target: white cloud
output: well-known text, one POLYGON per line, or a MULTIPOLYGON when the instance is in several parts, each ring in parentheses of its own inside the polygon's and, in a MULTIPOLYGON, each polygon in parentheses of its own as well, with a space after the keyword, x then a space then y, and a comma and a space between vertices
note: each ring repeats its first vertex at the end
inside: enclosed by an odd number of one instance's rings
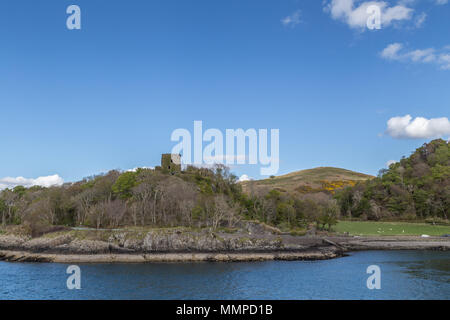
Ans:
POLYGON ((404 49, 404 45, 400 43, 392 43, 387 46, 380 54, 381 57, 387 60, 393 60, 402 62, 425 63, 433 63, 439 67, 444 70, 450 70, 450 52, 447 52, 450 50, 448 46, 445 47, 441 50, 437 50, 433 48, 410 50, 404 49))
POLYGON ((366 1, 359 4, 359 6, 355 5, 356 0, 332 0, 325 6, 325 11, 329 12, 332 18, 346 23, 349 27, 362 30, 366 28, 368 18, 372 15, 367 13, 367 8, 370 6, 375 5, 380 8, 381 18, 381 27, 387 27, 396 21, 409 20, 412 18, 414 10, 412 8, 408 8, 404 2, 390 8, 388 3, 384 1, 366 1))
POLYGON ((135 172, 139 169, 154 169, 154 167, 147 167, 143 166, 145 167, 134 167, 136 168, 126 170, 126 172, 135 172))
POLYGON ((427 14, 424 12, 423 12, 417 16, 415 20, 415 26, 418 28, 420 28, 424 23, 427 17, 427 14))
POLYGON ((448 0, 436 0, 436 4, 439 5, 443 5, 448 3, 448 0))
POLYGON ((436 57, 434 48, 427 48, 429 49, 419 50, 415 50, 411 51, 408 53, 406 53, 406 57, 410 59, 414 62, 422 62, 427 63, 435 61, 436 57))
POLYGON ((439 57, 438 62, 441 66, 441 69, 446 70, 450 70, 450 54, 441 54, 439 57))
POLYGON ((300 23, 301 21, 300 16, 301 18, 301 12, 299 9, 292 14, 282 19, 281 22, 284 26, 288 26, 293 27, 300 23))
POLYGON ((381 57, 391 60, 397 60, 400 58, 399 53, 403 46, 401 43, 395 43, 388 45, 381 53, 381 57))
POLYGON ((249 175, 244 174, 240 176, 239 181, 240 182, 249 181, 254 180, 248 176, 249 175))
POLYGON ((386 162, 386 167, 389 168, 390 166, 391 165, 395 163, 396 163, 398 162, 394 160, 390 160, 386 162))
POLYGON ((38 186, 47 187, 63 185, 64 181, 59 175, 55 174, 55 175, 39 177, 35 179, 31 178, 17 177, 6 177, 0 179, 0 190, 7 188, 13 188, 17 186, 22 186, 27 187, 38 186))
POLYGON ((416 117, 414 120, 409 114, 402 117, 394 117, 388 120, 386 132, 394 138, 421 139, 435 138, 450 135, 450 122, 447 117, 427 119, 422 117, 416 117))

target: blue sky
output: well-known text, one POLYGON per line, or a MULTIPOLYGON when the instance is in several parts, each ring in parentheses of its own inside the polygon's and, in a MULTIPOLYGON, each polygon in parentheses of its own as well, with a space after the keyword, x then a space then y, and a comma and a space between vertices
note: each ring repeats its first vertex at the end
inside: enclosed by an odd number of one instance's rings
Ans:
MULTIPOLYGON (((388 1, 382 11, 382 29, 370 30, 358 24, 358 9, 365 1, 337 0, 324 2, 315 0, 295 1, 241 0, 145 1, 56 0, 41 1, 7 0, 0 3, 0 105, 2 124, 0 177, 19 177, 34 178, 57 174, 66 181, 74 181, 89 175, 117 168, 123 169, 158 165, 161 153, 170 151, 175 143, 169 140, 172 131, 180 127, 193 131, 193 120, 202 120, 204 128, 217 128, 224 131, 228 128, 275 128, 280 130, 280 174, 320 166, 336 166, 375 175, 390 160, 406 155, 434 136, 449 137, 447 123, 427 120, 449 117, 450 54, 450 4, 442 0, 388 1), (386 132, 388 119, 407 116, 425 118, 426 132, 415 133, 417 123, 394 134, 386 132), (74 3, 81 8, 82 30, 68 30, 66 8, 74 3), (394 17, 389 8, 399 8, 394 17)), ((259 178, 259 166, 233 166, 235 174, 259 178)))

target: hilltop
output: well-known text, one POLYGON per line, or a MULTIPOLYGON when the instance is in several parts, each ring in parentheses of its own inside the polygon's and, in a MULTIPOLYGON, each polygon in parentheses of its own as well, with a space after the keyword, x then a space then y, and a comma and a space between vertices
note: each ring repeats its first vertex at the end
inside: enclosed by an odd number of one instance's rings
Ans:
POLYGON ((348 186, 354 186, 358 182, 375 178, 373 176, 345 169, 332 167, 317 167, 317 168, 302 170, 279 176, 272 177, 267 179, 242 182, 243 190, 249 192, 251 188, 266 189, 275 189, 282 192, 305 194, 311 193, 322 192, 334 194, 336 189, 339 189, 348 186))

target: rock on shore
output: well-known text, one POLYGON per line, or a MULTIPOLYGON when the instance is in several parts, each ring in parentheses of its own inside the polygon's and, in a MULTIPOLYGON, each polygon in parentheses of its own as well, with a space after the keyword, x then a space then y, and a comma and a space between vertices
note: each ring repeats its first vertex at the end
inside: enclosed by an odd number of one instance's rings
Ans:
POLYGON ((27 262, 95 263, 110 262, 169 262, 192 261, 251 261, 274 260, 315 260, 336 258, 345 255, 346 251, 367 250, 396 250, 413 249, 436 250, 450 250, 450 239, 438 238, 400 237, 355 237, 343 236, 326 237, 279 235, 276 231, 254 223, 249 223, 235 232, 214 232, 207 229, 193 230, 180 228, 144 230, 140 229, 108 230, 69 230, 50 234, 37 238, 17 234, 0 235, 0 260, 27 262))
POLYGON ((333 258, 344 254, 342 249, 323 242, 320 238, 293 237, 279 234, 275 229, 255 223, 247 223, 235 232, 214 232, 208 229, 188 230, 182 228, 141 230, 126 229, 122 230, 72 230, 50 234, 37 238, 15 235, 0 235, 0 260, 15 261, 55 262, 128 262, 191 261, 245 261, 268 260, 312 260, 333 258), (296 238, 303 238, 302 241, 292 241, 296 238))
POLYGON ((153 262, 227 262, 250 261, 285 260, 319 260, 330 259, 342 256, 342 252, 331 248, 321 248, 316 250, 293 252, 271 252, 239 253, 163 253, 141 254, 56 254, 34 253, 19 251, 0 251, 0 260, 15 262, 44 262, 67 263, 130 263, 153 262))

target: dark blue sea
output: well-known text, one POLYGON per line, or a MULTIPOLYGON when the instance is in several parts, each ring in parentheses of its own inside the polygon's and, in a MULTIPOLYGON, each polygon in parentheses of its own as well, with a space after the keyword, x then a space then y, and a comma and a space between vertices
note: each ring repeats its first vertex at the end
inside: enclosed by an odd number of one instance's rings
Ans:
POLYGON ((450 252, 420 251, 367 251, 352 253, 347 257, 323 261, 280 261, 233 263, 159 263, 137 264, 80 264, 81 276, 81 290, 69 290, 66 283, 69 276, 66 272, 68 265, 49 263, 18 263, 0 262, 0 299, 450 299, 450 252), (368 289, 366 282, 370 275, 366 272, 369 265, 377 265, 380 269, 380 289, 368 289))

